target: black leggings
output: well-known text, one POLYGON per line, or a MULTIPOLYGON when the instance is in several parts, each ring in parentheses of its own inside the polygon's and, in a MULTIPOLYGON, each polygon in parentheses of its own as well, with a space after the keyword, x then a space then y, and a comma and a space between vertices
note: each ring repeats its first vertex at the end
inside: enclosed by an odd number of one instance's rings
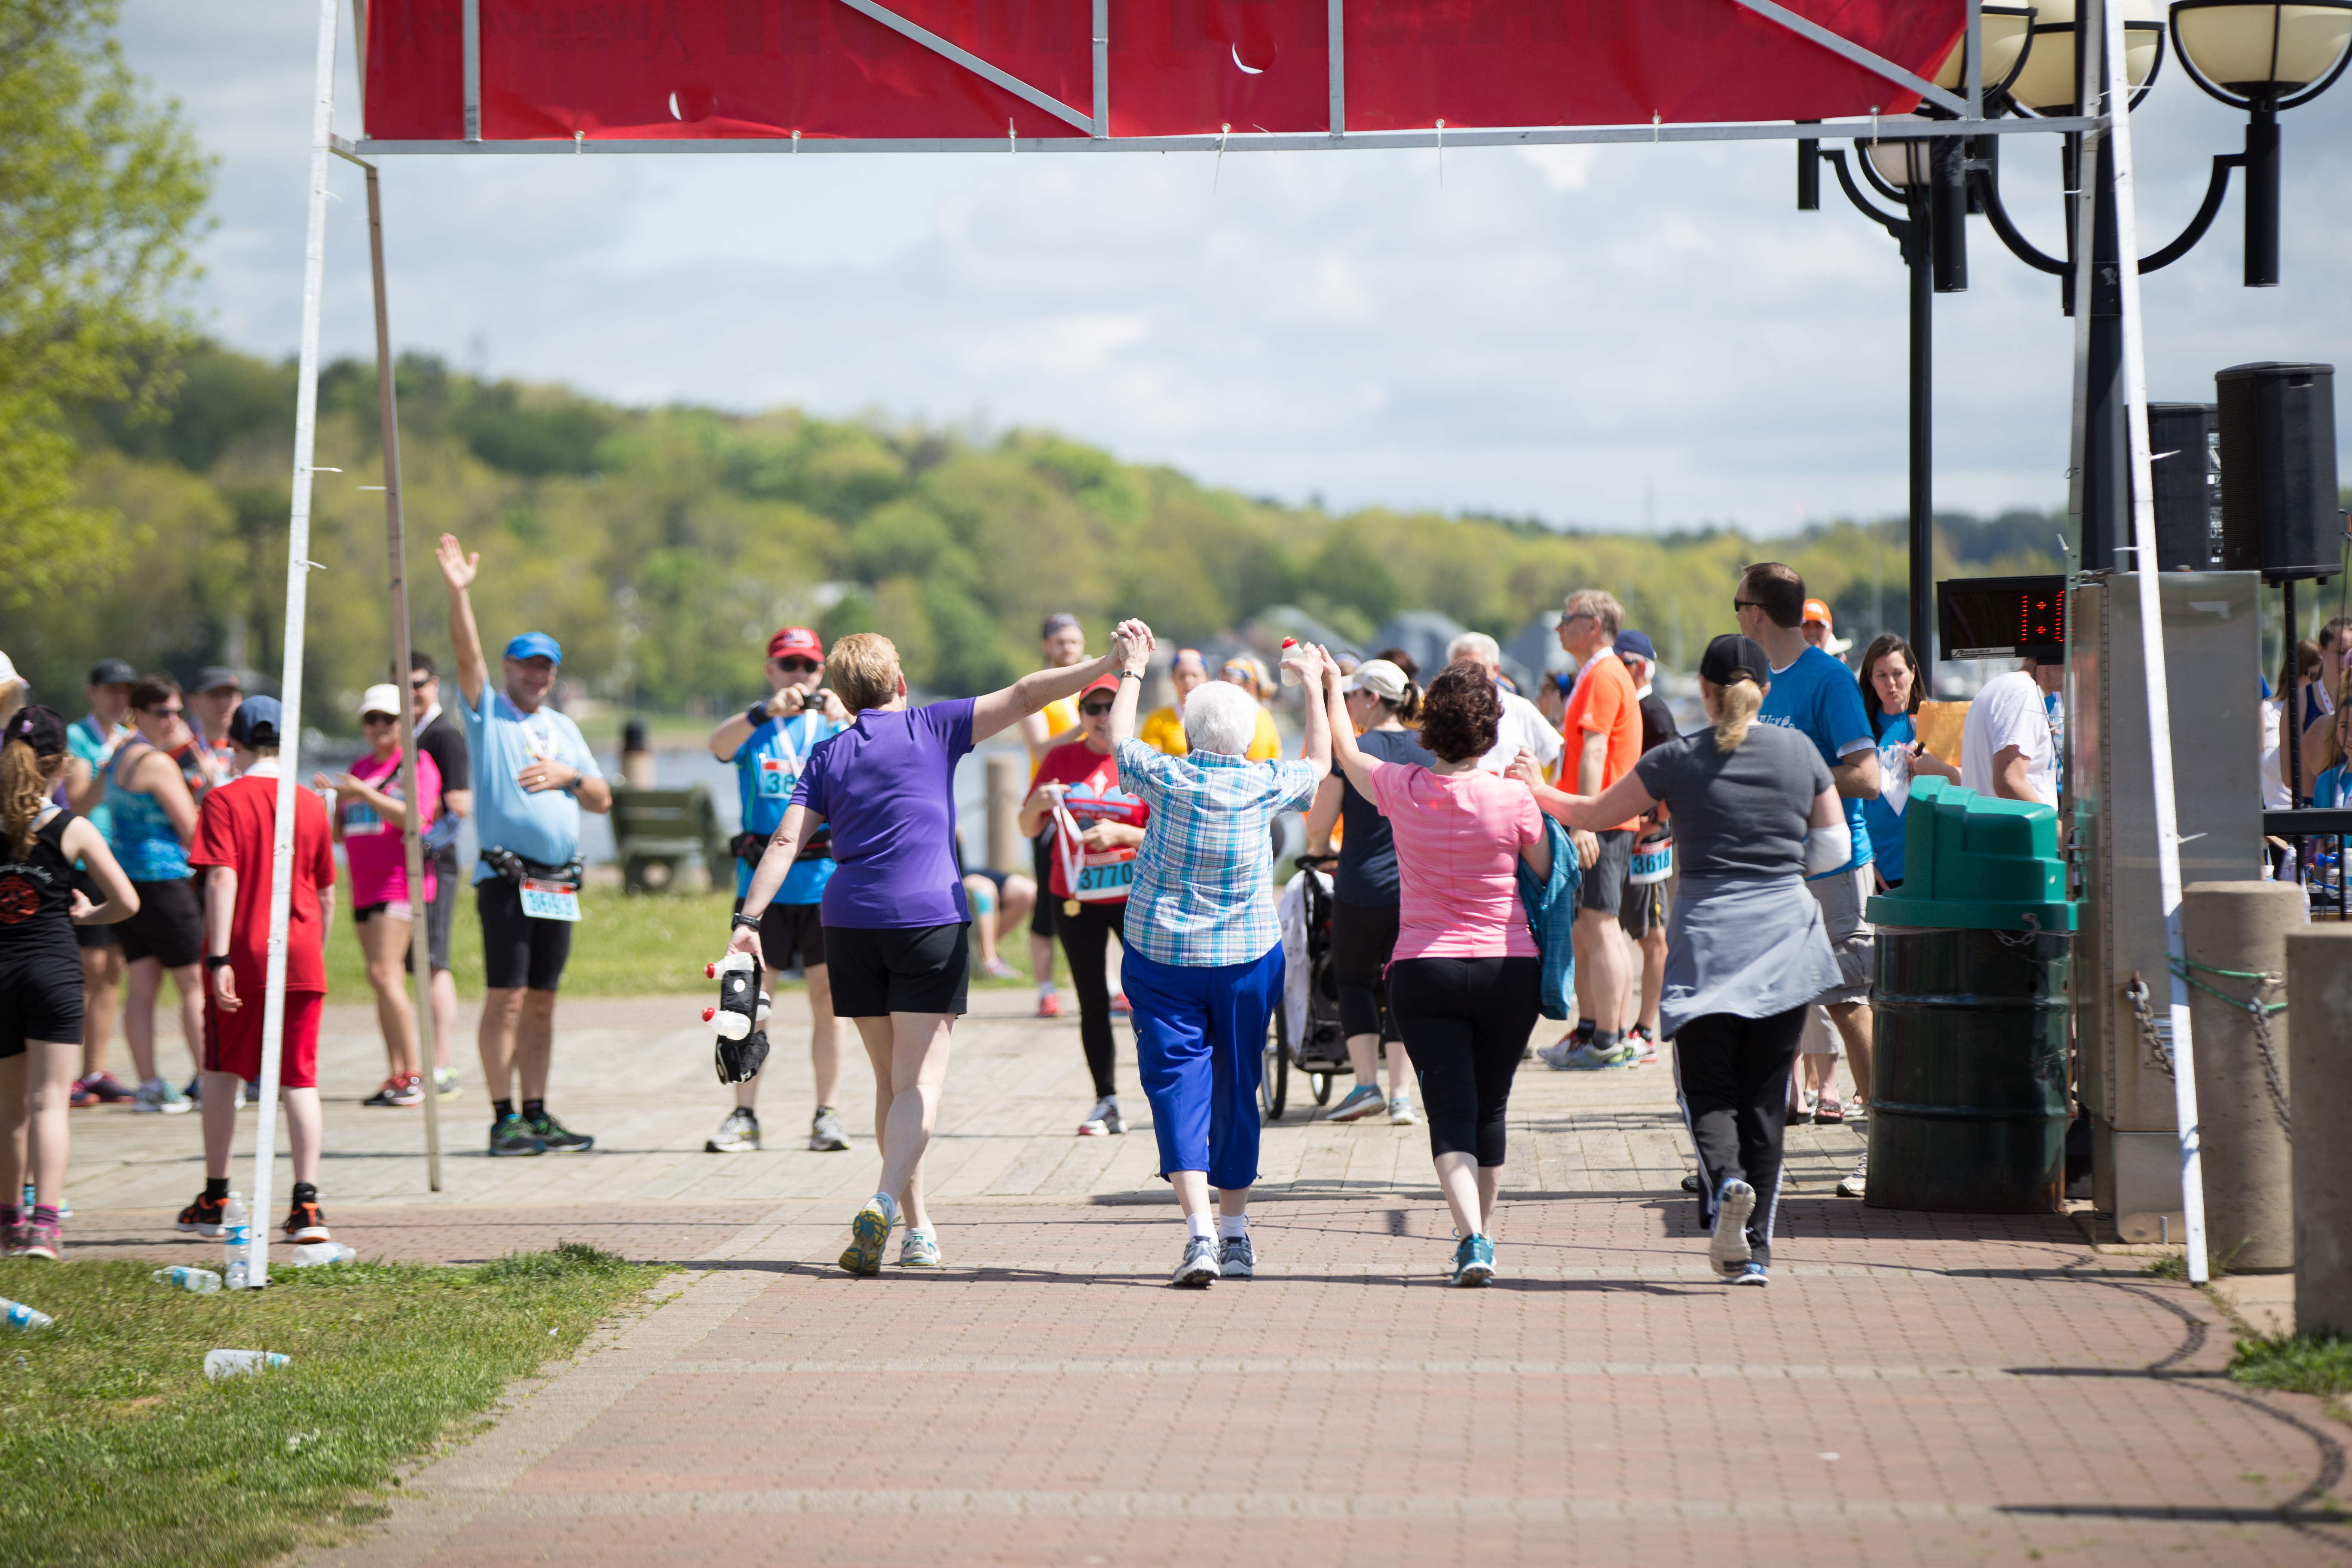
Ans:
MULTIPOLYGON (((1082 1046, 1098 1099, 1115 1095, 1115 1047, 1107 971, 1107 937, 1113 931, 1123 937, 1124 900, 1081 903, 1076 916, 1058 907, 1055 913, 1055 929, 1063 947, 1079 1003, 1082 1046)), ((1041 890, 1041 903, 1050 896, 1041 890)))
POLYGON ((1701 1227, 1712 1228, 1716 1193, 1725 1180, 1737 1177, 1752 1185, 1759 1197, 1747 1231, 1757 1260, 1767 1264, 1780 1177, 1789 1079, 1798 1050, 1806 1008, 1801 1006, 1761 1019, 1714 1013, 1682 1024, 1675 1037, 1680 1093, 1699 1163, 1701 1227))
POLYGON ((1330 917, 1331 963, 1342 1030, 1348 1037, 1374 1034, 1388 1042, 1401 1039, 1390 1004, 1388 983, 1383 973, 1391 958, 1400 925, 1400 906, 1358 906, 1334 897, 1330 917))
POLYGON ((1473 1152, 1480 1167, 1499 1167, 1505 1163, 1506 1115, 1512 1079, 1540 1009, 1539 962, 1534 957, 1443 958, 1397 960, 1389 970, 1391 1009, 1421 1084, 1433 1155, 1473 1152))

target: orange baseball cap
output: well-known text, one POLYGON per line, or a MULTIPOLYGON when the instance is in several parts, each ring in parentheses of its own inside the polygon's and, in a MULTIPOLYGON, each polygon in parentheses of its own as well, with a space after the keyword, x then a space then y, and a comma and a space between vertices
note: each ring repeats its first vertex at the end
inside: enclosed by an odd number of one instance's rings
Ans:
POLYGON ((1818 599, 1807 599, 1802 605, 1801 622, 1817 622, 1833 629, 1833 622, 1831 611, 1825 602, 1818 599))

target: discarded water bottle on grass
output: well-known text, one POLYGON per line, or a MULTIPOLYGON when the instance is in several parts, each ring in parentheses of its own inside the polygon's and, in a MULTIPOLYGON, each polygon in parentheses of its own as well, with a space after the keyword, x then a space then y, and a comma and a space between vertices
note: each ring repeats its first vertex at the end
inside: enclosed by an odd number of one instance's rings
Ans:
POLYGON ((249 1262, 247 1255, 250 1239, 250 1210, 241 1193, 232 1190, 223 1213, 221 1236, 224 1248, 225 1279, 227 1289, 247 1289, 249 1262))
POLYGON ((289 1364, 289 1358, 282 1353, 235 1349, 215 1349, 207 1353, 204 1364, 205 1375, 211 1380, 280 1368, 289 1364))
POLYGON ((222 1276, 207 1269, 187 1266, 174 1266, 171 1268, 155 1270, 150 1277, 154 1283, 184 1289, 193 1293, 215 1293, 223 1289, 222 1276))
POLYGON ((297 1247, 291 1249, 290 1256, 296 1268, 299 1268, 349 1262, 356 1258, 356 1248, 347 1245, 328 1241, 297 1247))
POLYGON ((54 1320, 48 1315, 20 1302, 0 1298, 0 1315, 4 1315, 8 1327, 18 1331, 28 1331, 53 1327, 54 1320))

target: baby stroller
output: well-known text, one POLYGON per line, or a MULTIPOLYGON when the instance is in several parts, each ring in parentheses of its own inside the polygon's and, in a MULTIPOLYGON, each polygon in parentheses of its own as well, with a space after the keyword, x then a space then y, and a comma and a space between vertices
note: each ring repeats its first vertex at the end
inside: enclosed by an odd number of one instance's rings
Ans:
POLYGON ((1332 862, 1303 862, 1281 900, 1286 959, 1293 972, 1281 1002, 1276 1006, 1261 1084, 1261 1105, 1265 1120, 1279 1120, 1286 1104, 1289 1074, 1295 1069, 1307 1075, 1316 1105, 1328 1104, 1335 1075, 1352 1072, 1339 1013, 1331 954, 1332 862), (1293 1001, 1304 990, 1303 1021, 1294 1029, 1293 1001))

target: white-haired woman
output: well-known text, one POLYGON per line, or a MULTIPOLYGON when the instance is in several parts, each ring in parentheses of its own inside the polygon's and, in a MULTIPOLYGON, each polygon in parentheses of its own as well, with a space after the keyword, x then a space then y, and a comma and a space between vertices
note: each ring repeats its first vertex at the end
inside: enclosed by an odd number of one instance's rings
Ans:
POLYGON ((1710 1230, 1709 1258, 1731 1284, 1764 1286, 1780 1181, 1788 1087, 1808 1002, 1838 981, 1838 962, 1804 877, 1844 864, 1852 851, 1846 817, 1825 763, 1811 742, 1795 731, 1755 721, 1771 677, 1769 660, 1758 643, 1733 633, 1711 641, 1699 666, 1701 698, 1713 726, 1648 751, 1630 773, 1596 796, 1564 794, 1545 785, 1528 759, 1517 768, 1542 808, 1571 827, 1591 829, 1666 805, 1674 822, 1682 873, 1670 921, 1661 1011, 1663 1035, 1675 1040, 1681 1097, 1700 1164, 1702 1220, 1710 1230))
MULTIPOLYGON (((1129 650, 1109 721, 1121 784, 1150 810, 1128 901, 1122 976, 1138 1038, 1139 1076, 1151 1109, 1161 1173, 1174 1186, 1187 1226, 1186 1247, 1172 1283, 1198 1289, 1223 1276, 1251 1277, 1255 1262, 1246 1226, 1246 1199, 1257 1174, 1260 1084, 1265 1031, 1283 988, 1285 968, 1272 892, 1271 822, 1276 815, 1307 807, 1329 769, 1329 731, 1322 704, 1307 703, 1301 760, 1249 761, 1261 708, 1241 686, 1213 682, 1193 691, 1184 705, 1186 755, 1167 755, 1134 738, 1144 649, 1129 650), (1218 1193, 1214 1229, 1208 1211, 1211 1187, 1218 1193)), ((1321 650, 1297 647, 1285 659, 1315 681, 1323 668, 1321 650)))
POLYGON ((996 693, 911 708, 895 646, 876 633, 851 634, 837 640, 824 662, 829 685, 855 717, 849 726, 813 748, 737 914, 728 951, 761 958, 760 921, 793 864, 798 846, 816 822, 829 826, 836 869, 822 893, 820 907, 834 1013, 856 1025, 876 1076, 876 1136, 884 1160, 879 1187, 852 1221, 853 1240, 838 1262, 855 1275, 878 1274, 887 1237, 903 1214, 908 1224, 901 1267, 939 1267, 940 1254, 924 1203, 920 1165, 938 1112, 955 1021, 964 1009, 969 967, 969 904, 955 855, 954 769, 973 745, 1118 668, 1141 668, 1153 639, 1141 621, 1128 621, 1114 633, 1118 649, 1104 658, 1032 673, 996 693))

